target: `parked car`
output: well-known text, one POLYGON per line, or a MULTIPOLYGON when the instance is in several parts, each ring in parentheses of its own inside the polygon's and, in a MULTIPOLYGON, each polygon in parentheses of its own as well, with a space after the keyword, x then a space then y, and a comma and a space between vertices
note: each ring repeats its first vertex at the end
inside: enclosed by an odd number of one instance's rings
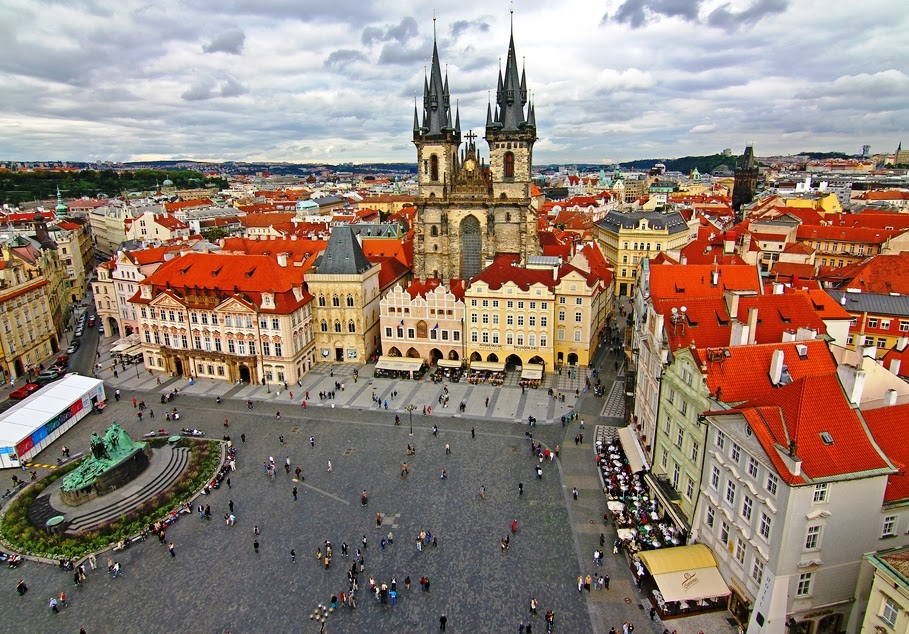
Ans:
POLYGON ((80 328, 75 331, 75 335, 76 337, 80 337, 82 336, 84 332, 81 326, 80 327, 80 328))
POLYGON ((65 367, 68 366, 69 358, 70 357, 66 354, 62 354, 57 357, 56 361, 56 365, 61 365, 65 367))
POLYGON ((79 343, 80 342, 76 341, 72 343, 71 343, 69 347, 65 350, 68 354, 72 354, 76 352, 79 347, 79 343))
POLYGON ((98 333, 103 335, 104 334, 104 330, 103 326, 99 326, 98 329, 98 333))
POLYGON ((37 383, 29 383, 10 393, 9 398, 14 399, 24 399, 26 398, 41 388, 41 386, 37 383))
POLYGON ((60 378, 63 376, 63 372, 60 372, 53 369, 48 369, 37 376, 36 382, 40 385, 44 385, 60 378))
POLYGON ((96 321, 95 316, 91 316, 88 320, 87 323, 88 327, 95 327, 96 323, 96 321))

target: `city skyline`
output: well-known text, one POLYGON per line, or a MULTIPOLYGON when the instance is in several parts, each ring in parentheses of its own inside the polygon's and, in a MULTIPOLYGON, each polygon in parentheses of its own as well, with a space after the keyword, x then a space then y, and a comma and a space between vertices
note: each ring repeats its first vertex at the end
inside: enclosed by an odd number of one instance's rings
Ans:
POLYGON ((784 0, 610 0, 606 2, 518 0, 511 16, 509 1, 441 0, 434 7, 411 0, 398 2, 341 0, 306 3, 305 9, 284 0, 230 0, 214 5, 165 1, 152 6, 129 1, 108 7, 92 0, 68 3, 7 0, 0 7, 0 81, 5 97, 0 113, 0 144, 13 160, 117 161, 167 159, 327 162, 416 161, 411 135, 414 98, 422 99, 423 73, 431 57, 434 25, 442 63, 447 69, 453 106, 459 106, 462 131, 484 132, 487 103, 508 45, 509 23, 513 16, 515 46, 535 106, 539 137, 534 163, 591 163, 715 153, 752 142, 761 156, 806 150, 858 153, 866 142, 874 153, 892 153, 909 124, 909 76, 904 70, 909 45, 902 36, 909 18, 894 0, 870 0, 859 13, 843 3, 784 0))

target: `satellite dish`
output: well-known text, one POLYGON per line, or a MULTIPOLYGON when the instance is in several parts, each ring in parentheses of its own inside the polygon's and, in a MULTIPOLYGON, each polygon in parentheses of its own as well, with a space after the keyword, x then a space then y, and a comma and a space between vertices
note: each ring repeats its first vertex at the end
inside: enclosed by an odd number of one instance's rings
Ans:
POLYGON ((672 307, 671 310, 672 315, 676 315, 678 311, 679 310, 675 307, 672 307))
POLYGON ((682 306, 681 309, 680 309, 683 314, 687 312, 687 308, 686 306, 682 306))

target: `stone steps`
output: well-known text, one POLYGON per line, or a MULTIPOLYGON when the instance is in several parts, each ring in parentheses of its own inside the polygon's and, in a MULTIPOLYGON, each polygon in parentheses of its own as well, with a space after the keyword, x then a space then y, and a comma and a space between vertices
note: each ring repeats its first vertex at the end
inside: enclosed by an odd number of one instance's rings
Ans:
POLYGON ((60 514, 50 505, 49 496, 43 495, 35 500, 29 508, 28 512, 29 520, 36 526, 43 527, 48 519, 60 514))
POLYGON ((124 515, 169 487, 183 471, 189 463, 191 451, 187 448, 180 447, 172 450, 171 456, 166 466, 157 476, 135 492, 106 507, 81 515, 69 518, 66 533, 70 534, 93 529, 124 515))

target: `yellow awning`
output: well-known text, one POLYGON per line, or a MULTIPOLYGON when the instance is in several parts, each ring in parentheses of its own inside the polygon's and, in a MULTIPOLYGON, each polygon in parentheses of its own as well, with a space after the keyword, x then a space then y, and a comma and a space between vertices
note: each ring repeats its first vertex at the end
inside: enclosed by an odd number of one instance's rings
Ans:
POLYGON ((452 360, 440 359, 436 362, 438 367, 451 368, 459 368, 463 365, 462 361, 458 360, 452 360))
POLYGON ((639 557, 656 582, 665 602, 680 601, 696 601, 702 599, 729 595, 730 591, 716 566, 715 558, 709 548, 702 544, 683 546, 640 552, 639 557))
POLYGON ((522 367, 521 379, 542 379, 544 366, 539 364, 527 364, 522 367))
POLYGON ((633 473, 636 473, 650 468, 649 467, 646 457, 636 435, 629 427, 623 427, 618 430, 619 439, 633 473))
POLYGON ((503 372, 505 371, 505 363, 486 362, 476 361, 470 363, 470 370, 482 371, 503 372))

